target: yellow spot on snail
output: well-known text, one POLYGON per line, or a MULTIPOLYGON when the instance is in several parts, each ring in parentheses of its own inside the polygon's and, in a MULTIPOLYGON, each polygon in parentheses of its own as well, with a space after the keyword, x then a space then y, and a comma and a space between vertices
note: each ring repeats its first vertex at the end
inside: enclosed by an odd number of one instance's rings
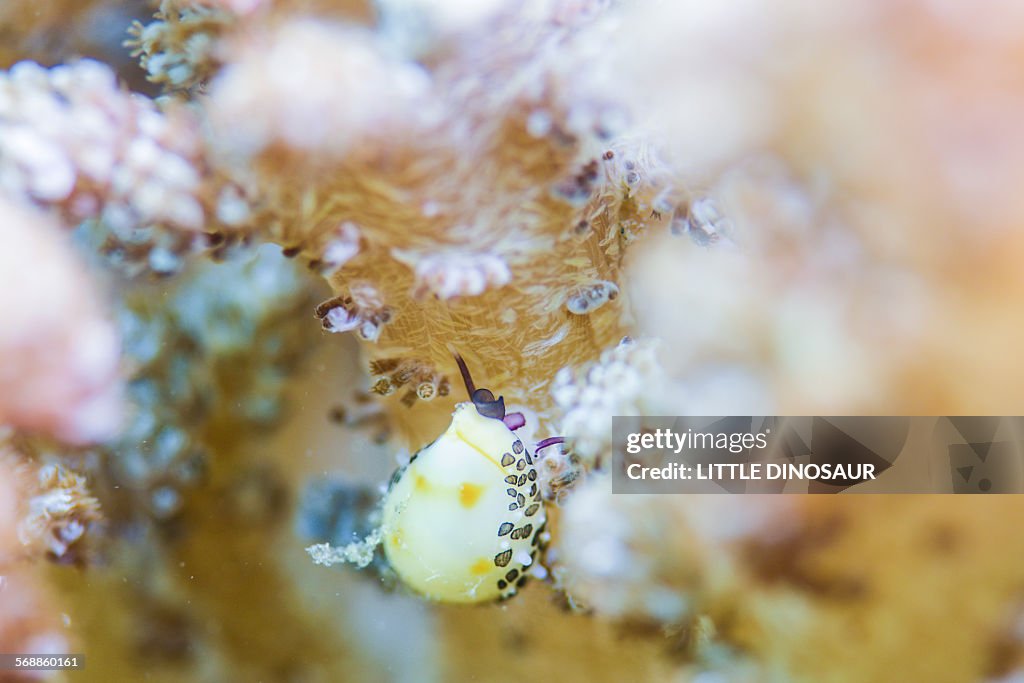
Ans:
POLYGON ((464 483, 459 486, 459 498, 460 502, 463 506, 468 508, 474 506, 478 501, 484 489, 479 485, 464 483))
POLYGON ((470 571, 472 575, 477 576, 483 575, 489 572, 492 566, 492 562, 484 558, 479 559, 471 566, 470 571))
POLYGON ((415 477, 415 486, 416 490, 422 491, 426 491, 430 488, 429 483, 426 478, 421 475, 417 474, 415 477))

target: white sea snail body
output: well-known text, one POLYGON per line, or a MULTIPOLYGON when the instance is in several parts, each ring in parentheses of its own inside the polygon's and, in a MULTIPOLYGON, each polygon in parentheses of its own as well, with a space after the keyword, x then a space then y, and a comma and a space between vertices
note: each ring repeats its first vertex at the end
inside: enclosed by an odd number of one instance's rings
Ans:
MULTIPOLYGON (((427 598, 445 602, 476 603, 511 597, 524 584, 541 546, 546 517, 534 459, 514 431, 525 423, 520 413, 505 414, 503 398, 495 399, 488 389, 475 389, 461 357, 455 356, 473 402, 457 404, 450 426, 438 439, 418 452, 404 469, 397 472, 383 502, 384 551, 392 568, 407 585, 427 598)), ((538 449, 563 441, 558 437, 538 444, 538 449)))

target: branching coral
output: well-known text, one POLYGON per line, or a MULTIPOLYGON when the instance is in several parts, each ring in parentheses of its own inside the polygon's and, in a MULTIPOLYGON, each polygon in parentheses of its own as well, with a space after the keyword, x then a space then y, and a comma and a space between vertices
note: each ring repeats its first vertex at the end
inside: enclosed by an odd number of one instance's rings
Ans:
POLYGON ((200 434, 222 410, 254 428, 275 423, 283 411, 282 396, 286 377, 305 355, 301 330, 309 320, 304 313, 310 302, 298 272, 280 254, 278 249, 268 245, 251 254, 240 255, 224 265, 196 264, 177 281, 170 296, 158 295, 153 289, 141 288, 124 298, 118 319, 132 376, 125 394, 132 411, 120 434, 103 445, 101 466, 113 484, 123 486, 139 499, 136 505, 159 519, 172 518, 181 511, 184 490, 201 481, 209 459, 200 434))
POLYGON ((45 552, 57 560, 67 562, 74 561, 81 541, 89 529, 101 519, 98 500, 90 495, 84 477, 56 464, 40 466, 37 476, 36 492, 28 501, 28 509, 19 526, 19 534, 22 544, 41 555, 45 552))
POLYGON ((198 195, 201 175, 194 124, 182 109, 163 114, 146 98, 125 93, 118 87, 114 73, 106 65, 86 60, 48 70, 32 62, 21 62, 0 78, 0 186, 8 195, 58 207, 70 223, 97 216, 120 231, 149 223, 164 222, 186 229, 199 229, 205 220, 198 195))
MULTIPOLYGON (((891 673, 843 657, 840 645, 855 636, 848 615, 878 628, 869 647, 906 677, 959 680, 1008 674, 981 655, 1008 620, 997 605, 1019 585, 1019 567, 992 560, 1020 539, 987 513, 1015 518, 1016 503, 956 504, 956 516, 922 501, 895 499, 855 509, 852 503, 615 498, 606 492, 610 415, 636 413, 1009 412, 1019 401, 1016 356, 1024 331, 1005 303, 1020 297, 1021 145, 1020 42, 1010 2, 968 13, 943 3, 645 2, 559 1, 463 3, 380 0, 373 23, 358 3, 164 0, 154 21, 136 27, 132 45, 147 74, 171 96, 156 100, 127 93, 109 67, 83 60, 50 69, 24 62, 0 77, 0 285, 0 347, 3 385, 0 420, 76 442, 110 436, 116 424, 117 343, 82 269, 63 249, 58 232, 81 223, 78 240, 121 274, 181 274, 166 298, 136 282, 118 310, 133 412, 123 432, 100 448, 102 468, 86 453, 64 455, 97 475, 118 520, 188 520, 190 490, 207 512, 220 492, 195 487, 209 435, 240 448, 222 426, 273 421, 287 375, 307 340, 289 333, 294 307, 307 306, 306 325, 358 336, 371 392, 391 418, 396 445, 415 449, 439 435, 460 392, 450 352, 463 354, 481 382, 526 411, 536 435, 565 434, 571 442, 540 462, 545 496, 566 508, 552 511, 551 574, 571 603, 596 615, 573 623, 587 646, 606 620, 648 628, 700 666, 734 678, 822 679, 824 666, 799 650, 805 637, 869 679, 891 673), (327 280, 333 292, 315 311, 289 268, 265 259, 207 270, 181 257, 206 245, 220 259, 251 242, 271 242, 327 280), (937 619, 913 583, 947 595, 957 573, 931 567, 932 552, 985 587, 949 601, 957 619, 937 619), (913 621, 959 656, 956 672, 913 660, 923 644, 897 627, 913 621), (901 551, 873 565, 862 549, 883 547, 870 530, 885 527, 878 537, 901 551), (950 638, 953 622, 970 624, 969 647, 950 638), (952 536, 968 550, 941 549, 952 536)), ((53 514, 61 486, 37 505, 44 547, 73 553, 78 526, 53 514)), ((449 635, 467 640, 501 631, 508 612, 487 622, 443 612, 449 635)), ((0 10, 32 34, 51 32, 57 3, 35 18, 17 1, 0 10)), ((283 500, 269 476, 254 474, 231 500, 283 500)), ((251 535, 244 546, 254 566, 271 556, 251 535)), ((174 633, 187 632, 190 619, 153 618, 174 633)), ((266 523, 275 507, 238 503, 266 523)), ((166 606, 170 595, 148 585, 147 598, 166 606)), ((192 520, 209 549, 211 523, 192 520)), ((76 479, 54 467, 53 483, 76 479)), ((562 618, 526 603, 552 623, 562 618)))
POLYGON ((118 374, 119 354, 117 335, 84 268, 61 240, 57 227, 50 218, 0 197, 0 321, 0 421, 27 429, 45 431, 72 442, 86 442, 108 437, 118 428, 121 412, 118 374), (32 269, 22 268, 25 263, 36 264, 32 269))
POLYGON ((146 97, 123 91, 109 66, 90 60, 83 60, 46 70, 33 62, 21 62, 0 76, 0 191, 10 198, 53 209, 68 226, 87 219, 101 250, 126 272, 168 274, 180 268, 179 257, 197 245, 198 230, 205 224, 203 174, 196 119, 183 107, 168 106, 162 110, 146 97))
POLYGON ((743 2, 647 5, 627 14, 622 31, 645 39, 609 44, 607 68, 595 70, 594 88, 617 88, 667 144, 672 167, 689 188, 695 216, 705 195, 717 196, 721 217, 738 228, 746 242, 740 260, 652 245, 645 292, 634 298, 647 306, 644 328, 681 349, 686 363, 720 364, 747 375, 752 391, 790 411, 1012 412, 1020 397, 999 358, 1022 337, 1019 322, 993 301, 1019 289, 1018 269, 1009 263, 1020 248, 1019 226, 1024 215, 1018 191, 1022 152, 1020 127, 1009 123, 1023 111, 1016 62, 1023 46, 1019 35, 1005 29, 1015 12, 1006 6, 982 16, 932 2, 857 5, 743 2), (665 321, 685 309, 687 320, 665 321), (936 374, 936 366, 963 370, 936 374), (740 365, 734 352, 746 345, 740 365))
MULTIPOLYGON (((369 358, 420 364, 443 376, 454 370, 448 346, 459 348, 489 382, 515 401, 547 410, 546 375, 610 344, 621 332, 614 300, 625 244, 648 223, 656 162, 627 143, 603 142, 602 102, 574 101, 566 86, 572 66, 554 59, 578 39, 578 30, 541 13, 534 21, 495 33, 504 16, 481 19, 417 65, 390 57, 376 36, 322 23, 286 22, 257 41, 241 41, 210 88, 210 114, 220 133, 213 143, 228 163, 241 152, 245 164, 258 172, 253 185, 263 199, 257 211, 269 211, 262 236, 280 242, 326 273, 342 300, 324 309, 325 324, 336 330, 356 329, 371 343, 369 358), (308 84, 292 80, 290 64, 308 64, 308 84), (357 305, 359 291, 372 293, 373 305, 357 305), (309 177, 301 192, 295 192, 294 173, 309 177), (313 83, 353 84, 324 90, 313 83), (483 52, 478 36, 494 37, 483 52), (275 105, 254 108, 252 98, 275 105)), ((441 426, 442 415, 420 408, 398 422, 415 444, 424 441, 441 426)))
POLYGON ((638 342, 627 338, 614 348, 604 352, 598 362, 586 365, 575 372, 570 368, 563 368, 556 377, 552 389, 553 400, 563 414, 560 432, 571 439, 574 451, 583 458, 589 469, 599 466, 602 457, 606 466, 612 447, 611 418, 616 415, 649 415, 674 414, 673 406, 669 403, 670 396, 661 367, 656 356, 656 345, 649 340, 638 342))
POLYGON ((231 155, 249 159, 271 148, 291 154, 341 156, 358 147, 367 148, 376 138, 378 146, 394 134, 410 135, 413 131, 405 129, 411 115, 424 116, 428 77, 414 65, 387 58, 373 43, 372 34, 350 27, 309 20, 289 20, 261 40, 250 37, 238 42, 231 60, 211 85, 209 109, 217 146, 231 155))
POLYGON ((131 28, 132 39, 126 44, 133 48, 132 56, 139 57, 139 62, 151 82, 158 83, 169 91, 188 90, 205 84, 220 66, 216 51, 217 40, 234 18, 224 3, 184 3, 173 0, 165 0, 155 14, 153 21, 146 24, 137 23, 131 28))
POLYGON ((79 542, 86 527, 96 519, 95 500, 88 495, 81 480, 69 472, 52 468, 42 468, 33 482, 33 470, 37 468, 29 463, 8 443, 6 435, 0 438, 0 649, 10 652, 57 654, 67 651, 68 639, 50 589, 32 567, 47 551, 66 558, 69 547, 79 542))
MULTIPOLYGON (((314 347, 317 333, 308 313, 313 303, 301 273, 270 244, 251 253, 239 255, 223 264, 192 263, 168 285, 137 284, 120 300, 117 318, 124 341, 129 415, 122 433, 99 446, 77 450, 36 440, 32 445, 39 461, 67 463, 90 475, 107 520, 103 535, 90 534, 97 550, 87 575, 95 590, 64 593, 75 620, 110 622, 112 633, 131 633, 119 640, 90 648, 112 646, 116 651, 98 675, 124 667, 126 679, 135 676, 134 656, 179 663, 192 661, 194 648, 211 647, 230 652, 234 644, 222 631, 233 632, 252 620, 272 623, 263 609, 289 620, 288 598, 255 601, 249 617, 236 609, 216 619, 217 629, 206 628, 185 605, 209 602, 215 613, 223 604, 189 579, 217 572, 233 585, 264 586, 254 590, 279 593, 277 573, 269 566, 256 577, 246 564, 279 521, 287 496, 278 471, 237 455, 252 455, 254 440, 239 435, 264 435, 285 411, 286 379, 314 347), (225 542, 236 548, 243 538, 249 550, 239 554, 238 567, 221 556, 225 542), (221 521, 212 537, 203 534, 195 519, 221 521), (129 586, 116 577, 123 575, 136 577, 129 586)), ((62 493, 57 489, 28 503, 21 514, 23 535, 41 545, 69 539, 74 518, 61 515, 62 493)), ((268 646, 252 668, 283 666, 281 648, 268 646)), ((296 639, 309 639, 307 621, 295 616, 291 629, 296 639)), ((57 465, 46 465, 44 473, 64 473, 57 465)), ((72 484, 76 480, 66 473, 56 478, 72 484)), ((76 582, 62 574, 59 582, 76 582)), ((74 552, 61 559, 80 559, 74 552)))

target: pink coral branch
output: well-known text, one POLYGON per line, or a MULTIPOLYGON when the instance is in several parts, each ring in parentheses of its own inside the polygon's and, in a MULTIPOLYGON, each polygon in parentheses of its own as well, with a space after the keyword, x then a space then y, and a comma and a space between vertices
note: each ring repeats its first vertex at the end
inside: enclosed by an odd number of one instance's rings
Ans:
POLYGON ((102 309, 93 286, 83 269, 62 241, 57 224, 45 216, 0 198, 0 391, 0 422, 22 428, 47 432, 69 442, 80 443, 111 437, 118 427, 121 411, 118 373, 119 345, 116 331, 102 309))

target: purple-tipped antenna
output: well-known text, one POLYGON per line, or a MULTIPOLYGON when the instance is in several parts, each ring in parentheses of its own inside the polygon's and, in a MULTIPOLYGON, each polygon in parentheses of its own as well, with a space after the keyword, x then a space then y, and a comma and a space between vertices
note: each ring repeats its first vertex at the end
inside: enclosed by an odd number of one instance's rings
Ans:
POLYGON ((565 444, 565 437, 549 437, 537 443, 534 449, 537 454, 543 449, 556 444, 565 444))

